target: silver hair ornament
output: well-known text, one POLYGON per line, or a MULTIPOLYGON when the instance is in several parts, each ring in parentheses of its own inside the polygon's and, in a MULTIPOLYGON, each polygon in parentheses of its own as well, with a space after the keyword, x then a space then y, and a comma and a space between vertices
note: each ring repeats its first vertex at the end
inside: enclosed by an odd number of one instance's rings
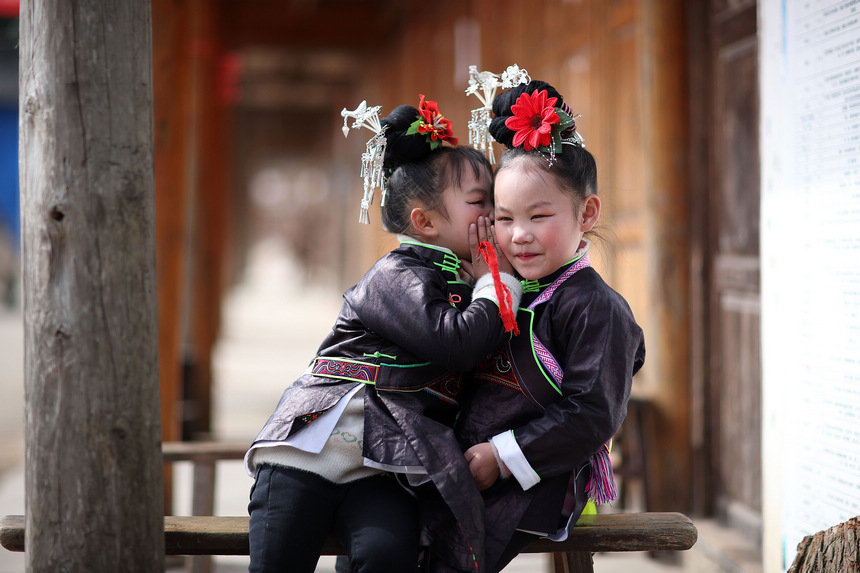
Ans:
POLYGON ((483 105, 471 111, 471 118, 468 123, 469 131, 469 143, 477 150, 486 154, 490 163, 494 165, 495 161, 492 145, 493 139, 489 132, 489 127, 491 120, 492 103, 498 88, 508 89, 522 83, 527 83, 532 80, 525 69, 521 69, 518 65, 512 64, 500 75, 487 71, 478 71, 476 65, 469 65, 469 86, 465 91, 466 95, 476 95, 483 105))
POLYGON ((369 139, 366 144, 366 151, 361 155, 362 161, 361 173, 364 188, 359 219, 360 223, 369 224, 369 209, 372 203, 374 191, 378 186, 381 196, 380 205, 385 206, 387 191, 387 181, 384 176, 383 165, 386 145, 385 128, 380 125, 379 113, 381 106, 368 107, 366 101, 361 102, 357 108, 351 111, 345 108, 340 112, 345 121, 342 129, 344 136, 348 136, 350 128, 357 129, 364 127, 373 132, 374 136, 369 139), (349 118, 355 119, 351 126, 347 126, 349 118))

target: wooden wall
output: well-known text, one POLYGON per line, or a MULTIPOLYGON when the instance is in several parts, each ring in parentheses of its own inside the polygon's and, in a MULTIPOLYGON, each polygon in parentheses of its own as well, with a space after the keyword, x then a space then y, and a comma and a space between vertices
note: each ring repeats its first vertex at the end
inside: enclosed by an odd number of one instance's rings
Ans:
POLYGON ((755 541, 761 536, 762 475, 761 470, 761 400, 759 214, 759 155, 757 2, 753 0, 696 2, 689 19, 692 117, 691 188, 700 191, 691 195, 696 232, 693 236, 695 313, 693 381, 694 409, 694 508, 701 513, 716 514, 755 541))

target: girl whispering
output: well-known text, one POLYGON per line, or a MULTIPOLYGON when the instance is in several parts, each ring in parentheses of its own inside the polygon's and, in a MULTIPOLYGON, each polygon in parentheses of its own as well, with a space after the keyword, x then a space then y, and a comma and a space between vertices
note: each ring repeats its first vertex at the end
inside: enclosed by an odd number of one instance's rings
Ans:
POLYGON ((491 172, 484 157, 470 148, 456 146, 448 120, 422 94, 419 108, 400 106, 380 122, 374 145, 384 144, 383 183, 387 188, 382 215, 384 229, 397 235, 401 245, 381 258, 344 297, 344 303, 334 326, 304 374, 287 389, 246 455, 246 470, 255 477, 249 506, 251 571, 313 572, 326 537, 331 533, 344 545, 353 571, 406 572, 418 570, 419 523, 415 499, 393 476, 407 476, 414 482, 430 479, 455 516, 471 526, 464 532, 480 560, 480 523, 471 518, 480 512, 480 494, 470 496, 463 483, 470 475, 451 429, 456 414, 463 376, 506 337, 497 294, 507 288, 516 310, 521 287, 511 275, 500 275, 507 287, 495 284, 486 264, 476 254, 480 242, 488 240, 491 205, 491 172), (460 261, 470 261, 475 284, 465 281, 460 261))
MULTIPOLYGON (((498 164, 495 182, 495 236, 502 251, 521 279, 524 289, 517 318, 518 333, 480 365, 471 397, 465 403, 455 430, 485 503, 485 555, 490 571, 499 571, 525 547, 540 536, 563 541, 590 499, 600 503, 611 500, 614 484, 605 446, 625 419, 632 378, 645 361, 644 336, 625 300, 605 283, 589 263, 587 233, 596 226, 602 204, 597 195, 596 164, 576 130, 574 118, 558 92, 546 82, 529 81, 495 97, 490 134, 508 148, 498 164)), ((438 570, 447 570, 452 564, 437 564, 438 570)))

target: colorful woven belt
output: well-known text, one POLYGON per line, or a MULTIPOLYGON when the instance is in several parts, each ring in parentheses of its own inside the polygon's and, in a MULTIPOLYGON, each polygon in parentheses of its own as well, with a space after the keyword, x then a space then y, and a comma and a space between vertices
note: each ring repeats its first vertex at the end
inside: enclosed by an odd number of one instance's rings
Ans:
POLYGON ((316 357, 312 370, 312 374, 316 376, 347 380, 369 384, 375 384, 378 376, 379 366, 374 364, 344 359, 332 358, 326 358, 316 357))
POLYGON ((449 373, 431 385, 427 387, 423 388, 424 391, 447 403, 455 406, 459 406, 458 399, 462 389, 462 373, 456 372, 449 373))

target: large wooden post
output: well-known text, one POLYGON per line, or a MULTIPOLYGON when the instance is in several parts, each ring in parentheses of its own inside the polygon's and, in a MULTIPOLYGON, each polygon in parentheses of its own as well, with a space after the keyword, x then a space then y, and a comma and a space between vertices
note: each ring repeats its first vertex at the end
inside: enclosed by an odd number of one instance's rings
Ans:
POLYGON ((152 69, 150 0, 78 0, 35 0, 21 3, 20 90, 25 356, 27 571, 163 571, 162 478, 160 448, 154 236, 152 69))

